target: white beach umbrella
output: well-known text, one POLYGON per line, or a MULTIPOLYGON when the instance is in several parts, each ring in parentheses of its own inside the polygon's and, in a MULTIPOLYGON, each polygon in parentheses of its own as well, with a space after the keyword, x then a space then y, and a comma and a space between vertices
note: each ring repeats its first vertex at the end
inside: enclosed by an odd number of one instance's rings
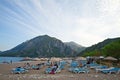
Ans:
POLYGON ((47 61, 49 59, 47 58, 40 58, 41 61, 47 61))
POLYGON ((61 61, 63 59, 59 58, 52 57, 52 58, 49 60, 54 62, 55 61, 61 61))
POLYGON ((33 59, 29 57, 28 57, 23 58, 21 61, 29 61, 33 59))
POLYGON ((38 58, 34 58, 31 60, 36 61, 40 61, 40 59, 38 58))
POLYGON ((116 58, 109 56, 105 58, 103 59, 105 60, 114 61, 118 60, 116 58))
POLYGON ((86 58, 82 57, 77 57, 76 60, 86 60, 86 58))

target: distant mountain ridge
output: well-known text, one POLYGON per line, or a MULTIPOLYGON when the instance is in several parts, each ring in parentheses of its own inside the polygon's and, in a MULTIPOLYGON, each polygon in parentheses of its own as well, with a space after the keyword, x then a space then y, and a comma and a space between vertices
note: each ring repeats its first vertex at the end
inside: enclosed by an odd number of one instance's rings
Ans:
POLYGON ((90 52, 97 50, 100 50, 105 46, 109 44, 114 41, 120 40, 120 38, 109 38, 107 39, 103 40, 105 41, 99 42, 99 43, 86 48, 86 49, 81 52, 78 54, 79 56, 84 54, 90 52))
POLYGON ((79 53, 85 49, 86 47, 80 45, 72 41, 70 42, 65 42, 66 45, 69 46, 78 53, 79 53))
POLYGON ((27 57, 25 56, 32 57, 59 57, 72 56, 76 55, 76 52, 68 46, 62 42, 63 41, 57 39, 53 37, 51 37, 47 35, 42 35, 44 36, 39 36, 25 42, 24 42, 21 44, 17 46, 10 50, 2 52, 2 54, 0 54, 0 56, 14 56, 27 57))
MULTIPOLYGON (((58 39, 54 37, 51 37, 47 35, 42 35, 44 36, 39 36, 25 42, 24 42, 9 50, 0 52, 0 56, 14 56, 18 57, 16 56, 23 57, 66 57, 81 56, 85 54, 85 53, 89 53, 88 54, 93 52, 96 51, 101 51, 101 49, 102 49, 107 45, 115 41, 120 40, 120 38, 111 38, 111 39, 109 38, 103 41, 98 43, 98 44, 93 45, 89 47, 84 47, 74 42, 65 42, 65 43, 58 39)), ((107 50, 109 51, 108 48, 107 50)), ((119 43, 118 41, 117 43, 119 43)), ((116 44, 115 42, 114 44, 116 44)), ((108 53, 107 55, 109 55, 108 53)))

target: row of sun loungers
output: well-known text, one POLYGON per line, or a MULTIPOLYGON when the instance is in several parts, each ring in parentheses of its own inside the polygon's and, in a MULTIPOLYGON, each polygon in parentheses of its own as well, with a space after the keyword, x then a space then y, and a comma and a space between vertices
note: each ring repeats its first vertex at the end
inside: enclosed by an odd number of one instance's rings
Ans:
POLYGON ((109 74, 114 73, 119 74, 120 72, 120 68, 112 67, 108 67, 104 65, 100 65, 96 63, 86 64, 86 66, 80 67, 77 66, 79 65, 78 62, 74 61, 72 63, 71 61, 70 68, 67 70, 74 73, 89 73, 90 72, 89 68, 92 69, 93 69, 97 72, 95 73, 99 72, 108 74, 109 72, 109 74))
POLYGON ((70 65, 70 68, 67 70, 74 73, 89 73, 89 71, 87 67, 77 67, 79 66, 78 62, 74 61, 72 61, 70 65))
POLYGON ((25 73, 29 71, 30 70, 38 70, 42 68, 44 64, 42 62, 41 64, 33 65, 26 65, 22 67, 17 67, 12 69, 11 72, 12 73, 16 74, 25 73))
POLYGON ((108 74, 114 73, 119 74, 120 72, 120 68, 119 68, 111 67, 113 68, 110 68, 106 69, 100 71, 103 73, 107 73, 105 74, 110 73, 108 74))
POLYGON ((120 68, 112 67, 108 67, 103 65, 95 64, 90 64, 90 66, 89 64, 90 68, 95 69, 96 73, 98 72, 107 73, 105 74, 110 73, 108 74, 115 73, 120 73, 120 68))
MULTIPOLYGON (((86 66, 79 67, 79 65, 77 61, 72 61, 70 64, 70 68, 68 68, 68 72, 69 71, 73 73, 89 73, 90 72, 90 68, 91 69, 95 70, 96 73, 101 72, 102 73, 109 74, 114 73, 119 74, 120 72, 120 68, 114 67, 108 67, 104 65, 100 65, 95 63, 89 64, 84 65, 86 66)), ((22 73, 26 73, 27 72, 31 69, 36 70, 38 70, 44 66, 42 65, 47 65, 45 64, 36 64, 38 65, 34 65, 25 67, 18 67, 11 70, 11 72, 17 74, 18 72, 18 74, 22 73)), ((64 61, 62 61, 56 64, 59 65, 57 67, 55 66, 50 67, 49 65, 49 67, 45 69, 45 73, 48 74, 53 74, 61 72, 61 70, 63 70, 66 64, 66 62, 64 61)))

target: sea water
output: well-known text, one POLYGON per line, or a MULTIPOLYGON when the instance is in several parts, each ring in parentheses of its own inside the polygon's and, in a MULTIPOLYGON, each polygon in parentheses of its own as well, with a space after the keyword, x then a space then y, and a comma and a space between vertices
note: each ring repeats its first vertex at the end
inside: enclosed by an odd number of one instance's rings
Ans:
POLYGON ((23 57, 0 57, 0 63, 7 63, 16 62, 20 62, 21 59, 22 61, 23 57))

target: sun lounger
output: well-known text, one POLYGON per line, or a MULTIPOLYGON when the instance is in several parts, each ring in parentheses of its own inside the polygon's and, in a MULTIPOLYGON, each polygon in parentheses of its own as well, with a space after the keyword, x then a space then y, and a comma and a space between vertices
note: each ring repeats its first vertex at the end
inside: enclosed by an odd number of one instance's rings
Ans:
POLYGON ((116 67, 112 69, 111 68, 110 73, 119 73, 120 72, 120 68, 116 68, 116 67))
POLYGON ((96 72, 100 72, 98 71, 102 72, 110 70, 114 68, 115 67, 110 67, 110 68, 98 69, 96 69, 96 72))
POLYGON ((31 69, 38 70, 40 69, 40 67, 36 65, 32 65, 31 68, 31 69))
POLYGON ((45 73, 48 74, 51 72, 52 68, 49 67, 45 69, 45 73))
POLYGON ((68 69, 69 72, 73 72, 74 69, 76 69, 72 67, 68 69))
POLYGON ((118 75, 120 72, 120 67, 117 72, 118 75))
POLYGON ((74 61, 72 61, 70 65, 70 67, 74 67, 74 68, 78 66, 78 62, 74 61))
POLYGON ((79 73, 89 73, 89 70, 86 68, 79 68, 78 74, 79 73))
POLYGON ((79 68, 73 68, 72 72, 74 73, 78 73, 79 72, 79 68))
POLYGON ((97 66, 95 69, 96 72, 98 72, 102 70, 108 69, 108 67, 106 66, 97 66))
POLYGON ((88 69, 83 67, 84 68, 69 68, 69 71, 75 73, 88 73, 90 71, 88 69))
POLYGON ((51 64, 51 62, 46 62, 45 64, 46 66, 50 66, 51 64))
POLYGON ((91 69, 93 69, 101 65, 94 63, 91 64, 88 64, 91 69))
POLYGON ((114 73, 119 73, 120 69, 120 68, 118 68, 112 67, 111 69, 101 70, 102 73, 111 73, 109 74, 114 73))
POLYGON ((29 70, 31 69, 31 66, 25 66, 24 69, 29 70))
POLYGON ((29 71, 25 69, 20 67, 18 67, 11 70, 13 71, 10 72, 17 74, 17 73, 20 74, 21 73, 25 73, 29 71))
POLYGON ((59 69, 58 67, 55 72, 56 73, 60 73, 61 71, 60 67, 59 69))

